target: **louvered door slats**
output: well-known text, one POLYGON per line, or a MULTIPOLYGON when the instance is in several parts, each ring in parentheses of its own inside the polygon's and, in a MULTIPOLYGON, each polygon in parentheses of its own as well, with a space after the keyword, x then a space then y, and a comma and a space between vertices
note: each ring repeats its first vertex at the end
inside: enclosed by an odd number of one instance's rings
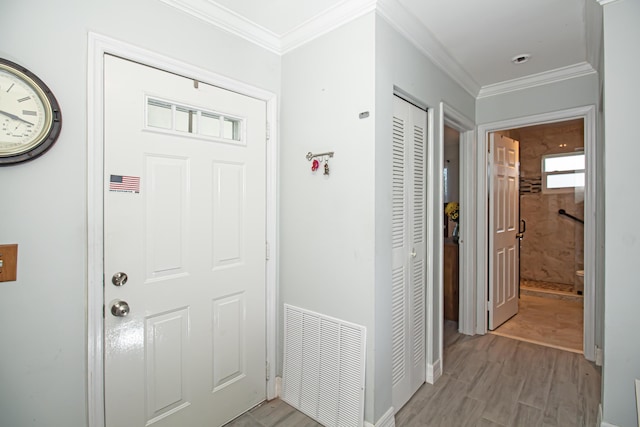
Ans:
POLYGON ((392 380, 393 388, 392 395, 394 407, 397 411, 404 405, 425 380, 426 331, 425 318, 426 309, 425 294, 425 258, 426 172, 425 168, 426 154, 426 112, 396 97, 394 101, 394 113, 392 127, 392 281, 392 380))

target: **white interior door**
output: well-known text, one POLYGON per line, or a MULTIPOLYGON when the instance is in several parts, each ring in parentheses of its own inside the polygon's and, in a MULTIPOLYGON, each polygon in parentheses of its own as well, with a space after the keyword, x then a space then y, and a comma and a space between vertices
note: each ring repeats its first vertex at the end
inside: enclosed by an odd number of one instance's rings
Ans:
POLYGON ((397 413, 425 381, 426 368, 425 357, 426 330, 425 317, 426 215, 426 157, 425 153, 427 113, 398 97, 394 97, 393 134, 392 147, 393 151, 392 182, 392 356, 392 402, 397 413))
POLYGON ((489 216, 490 220, 490 240, 489 275, 490 279, 489 294, 489 330, 495 329, 518 312, 519 266, 519 240, 517 236, 519 221, 519 142, 508 137, 492 133, 490 137, 490 146, 492 162, 492 172, 490 186, 491 199, 489 216))
POLYGON ((105 351, 105 409, 107 426, 218 426, 266 399, 265 358, 265 103, 257 100, 122 59, 105 56, 104 250, 105 351), (113 285, 119 272, 126 273, 128 280, 120 286, 113 285))

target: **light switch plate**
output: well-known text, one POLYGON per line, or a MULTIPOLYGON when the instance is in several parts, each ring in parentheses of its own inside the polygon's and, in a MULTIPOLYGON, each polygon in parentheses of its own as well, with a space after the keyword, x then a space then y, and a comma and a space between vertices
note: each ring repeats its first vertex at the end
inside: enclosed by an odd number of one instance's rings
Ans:
POLYGON ((18 244, 10 244, 8 245, 0 245, 0 282, 13 281, 17 281, 17 260, 18 244))

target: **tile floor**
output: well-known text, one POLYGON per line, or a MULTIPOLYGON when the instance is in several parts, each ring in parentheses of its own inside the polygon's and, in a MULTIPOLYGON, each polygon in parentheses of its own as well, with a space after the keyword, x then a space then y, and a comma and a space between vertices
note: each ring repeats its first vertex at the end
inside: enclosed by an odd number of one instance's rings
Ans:
MULTIPOLYGON (((413 397, 396 415, 396 427, 429 426, 455 427, 459 426, 530 427, 575 427, 595 426, 600 396, 601 373, 599 368, 584 359, 582 355, 491 334, 468 336, 457 333, 455 322, 446 321, 445 326, 445 347, 443 375, 435 385, 424 384, 413 397)), ((227 427, 316 427, 321 425, 278 399, 260 405, 232 422, 227 427)))

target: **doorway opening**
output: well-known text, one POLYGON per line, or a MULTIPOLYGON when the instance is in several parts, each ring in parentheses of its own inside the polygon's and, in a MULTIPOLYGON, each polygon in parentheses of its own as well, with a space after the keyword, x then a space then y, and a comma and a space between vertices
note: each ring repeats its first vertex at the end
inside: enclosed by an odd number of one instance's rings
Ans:
POLYGON ((495 132, 519 141, 520 160, 518 201, 520 230, 518 282, 519 286, 519 309, 517 314, 495 329, 491 333, 582 354, 584 346, 584 240, 585 190, 584 119, 578 118, 566 121, 528 126, 495 132))
POLYGON ((443 188, 444 213, 443 224, 443 282, 444 318, 445 322, 453 322, 458 331, 459 313, 459 252, 460 188, 460 132, 450 126, 444 125, 443 188))

